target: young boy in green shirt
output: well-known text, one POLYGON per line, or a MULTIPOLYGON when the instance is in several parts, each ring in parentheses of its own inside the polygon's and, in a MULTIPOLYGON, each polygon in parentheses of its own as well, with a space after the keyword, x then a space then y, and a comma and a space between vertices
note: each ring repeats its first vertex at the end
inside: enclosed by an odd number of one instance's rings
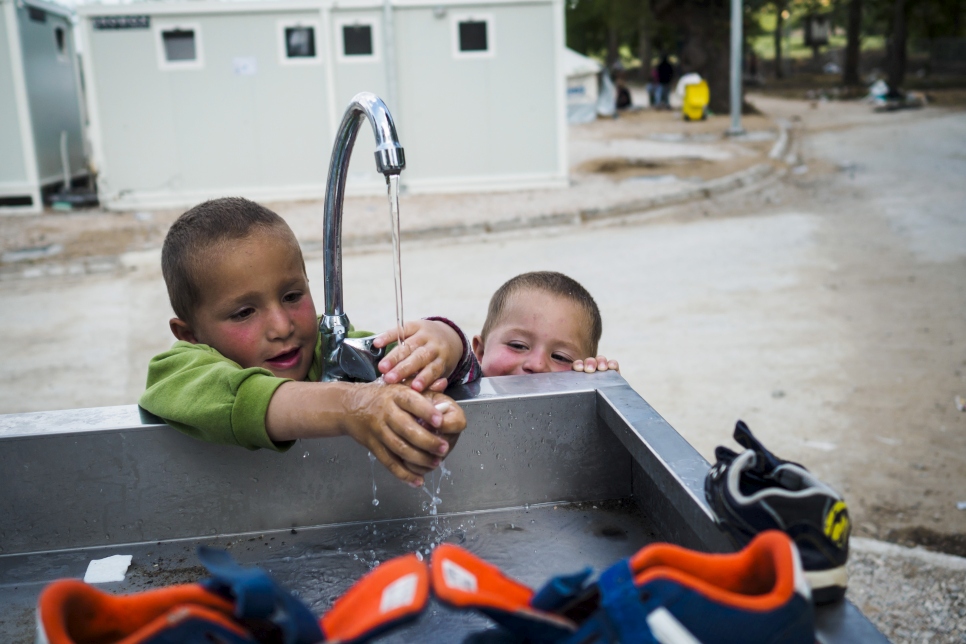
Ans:
MULTIPOLYGON (((348 435, 364 446, 397 477, 414 487, 423 485, 423 475, 438 466, 467 420, 454 401, 438 392, 448 386, 478 378, 480 371, 465 338, 455 325, 438 317, 406 324, 406 343, 395 349, 378 365, 386 382, 367 383, 319 382, 321 371, 319 325, 299 245, 288 225, 275 212, 242 198, 226 198, 205 202, 184 213, 169 230, 162 251, 162 270, 175 315, 168 323, 178 342, 150 362, 146 389, 138 404, 186 434, 211 442, 280 450, 287 449, 295 439, 348 435)), ((389 344, 389 334, 381 334, 379 345, 389 344)))

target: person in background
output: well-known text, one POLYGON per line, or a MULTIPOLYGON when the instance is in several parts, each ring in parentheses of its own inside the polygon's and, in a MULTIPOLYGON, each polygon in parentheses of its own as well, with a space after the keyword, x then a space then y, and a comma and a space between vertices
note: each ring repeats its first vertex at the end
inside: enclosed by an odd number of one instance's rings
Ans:
POLYGON ((646 87, 648 95, 649 105, 652 109, 658 107, 659 87, 659 81, 657 68, 656 66, 652 66, 649 80, 646 87))
POLYGON ((669 101, 670 89, 674 74, 674 70, 666 54, 662 56, 661 61, 657 67, 658 84, 659 97, 657 106, 664 109, 670 109, 669 101))

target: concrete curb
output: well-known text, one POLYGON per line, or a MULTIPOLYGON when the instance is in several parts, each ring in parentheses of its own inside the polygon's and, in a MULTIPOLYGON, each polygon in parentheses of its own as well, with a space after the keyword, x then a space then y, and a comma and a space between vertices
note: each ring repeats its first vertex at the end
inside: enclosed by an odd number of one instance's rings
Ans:
POLYGON ((962 571, 966 572, 966 558, 948 554, 931 551, 917 546, 912 548, 868 538, 853 537, 849 542, 851 550, 856 553, 878 555, 893 558, 913 559, 922 563, 947 570, 962 571))
MULTIPOLYGON (((551 213, 525 217, 515 217, 488 221, 467 225, 436 226, 402 231, 401 236, 403 241, 426 240, 473 236, 549 227, 577 226, 588 223, 635 214, 714 197, 762 182, 776 173, 776 167, 770 163, 762 163, 742 171, 673 193, 628 201, 601 208, 584 208, 561 213, 551 213)), ((363 235, 344 235, 343 247, 356 247, 380 245, 391 242, 389 232, 363 235)), ((303 243, 303 251, 308 254, 321 250, 321 241, 308 241, 303 243)), ((788 146, 787 133, 782 147, 788 146)))

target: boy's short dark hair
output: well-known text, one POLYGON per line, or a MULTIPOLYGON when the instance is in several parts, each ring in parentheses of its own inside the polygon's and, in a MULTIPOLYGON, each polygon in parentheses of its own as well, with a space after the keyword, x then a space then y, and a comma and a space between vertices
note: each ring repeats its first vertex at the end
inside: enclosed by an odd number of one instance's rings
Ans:
POLYGON ((559 272, 541 271, 524 273, 510 279, 495 292, 490 301, 486 319, 481 334, 484 341, 491 330, 500 320, 510 296, 518 291, 530 289, 540 290, 550 294, 568 299, 576 304, 586 312, 590 320, 589 338, 591 342, 590 353, 595 355, 602 332, 602 319, 597 305, 590 293, 575 280, 559 272))
POLYGON ((189 321, 202 296, 193 274, 205 252, 222 242, 243 239, 257 229, 277 229, 290 236, 301 258, 301 251, 287 223, 279 215, 255 202, 240 197, 230 197, 210 200, 197 205, 185 212, 176 220, 167 233, 163 244, 161 262, 163 275, 172 307, 178 318, 189 321))

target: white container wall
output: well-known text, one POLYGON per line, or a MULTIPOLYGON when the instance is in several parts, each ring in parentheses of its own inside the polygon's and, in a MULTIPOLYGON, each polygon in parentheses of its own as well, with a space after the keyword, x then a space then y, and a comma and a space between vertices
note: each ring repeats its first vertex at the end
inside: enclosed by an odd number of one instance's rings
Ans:
MULTIPOLYGON (((195 1, 80 6, 92 146, 101 202, 109 208, 186 207, 213 196, 240 195, 264 201, 322 197, 335 130, 352 95, 364 90, 379 94, 391 108, 408 160, 402 183, 411 191, 465 191, 566 185, 565 86, 560 59, 563 51, 563 6, 561 0, 549 0, 430 3, 423 0, 394 0, 388 7, 381 1, 227 2, 195 1)), ((372 135, 366 125, 360 132, 349 173, 347 192, 368 193, 384 190, 384 179, 374 171, 372 135)))
POLYGON ((19 2, 0 0, 0 136, 0 212, 36 212, 42 210, 42 191, 63 185, 66 171, 69 181, 85 176, 88 172, 83 133, 83 117, 77 59, 70 13, 62 7, 34 0, 19 2))

